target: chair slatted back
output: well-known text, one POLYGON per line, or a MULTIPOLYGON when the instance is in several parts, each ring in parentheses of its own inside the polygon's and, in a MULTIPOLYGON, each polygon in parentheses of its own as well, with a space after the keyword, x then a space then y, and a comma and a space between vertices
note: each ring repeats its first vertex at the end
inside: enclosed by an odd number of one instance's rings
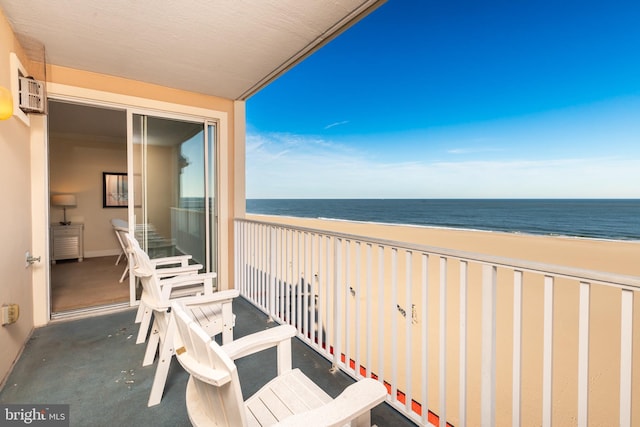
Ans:
POLYGON ((112 219, 111 222, 113 228, 120 245, 123 251, 125 256, 128 258, 127 250, 126 249, 127 243, 125 239, 124 233, 128 233, 128 226, 126 222, 119 219, 112 219))
POLYGON ((127 246, 131 253, 134 264, 131 269, 136 276, 140 278, 146 298, 150 300, 148 302, 152 308, 161 306, 167 303, 163 299, 161 292, 161 286, 155 269, 148 256, 141 248, 136 239, 132 238, 130 234, 126 232, 125 237, 127 241, 127 246))
POLYGON ((199 411, 189 411, 193 425, 211 425, 226 427, 247 426, 245 409, 239 378, 235 364, 222 349, 190 316, 180 303, 174 302, 172 306, 172 311, 183 347, 176 351, 177 358, 181 364, 191 376, 190 381, 198 396, 194 399, 190 399, 189 394, 187 404, 197 405, 199 411))

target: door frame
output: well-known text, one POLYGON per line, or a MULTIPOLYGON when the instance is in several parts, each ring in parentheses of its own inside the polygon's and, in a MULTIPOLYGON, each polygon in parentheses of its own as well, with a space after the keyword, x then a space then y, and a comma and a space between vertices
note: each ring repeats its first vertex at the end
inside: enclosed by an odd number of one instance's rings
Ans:
MULTIPOLYGON (((132 109, 141 109, 154 114, 168 114, 199 121, 217 122, 218 179, 217 186, 218 206, 222 207, 218 210, 218 267, 228 266, 228 253, 220 248, 232 247, 228 229, 223 225, 228 223, 230 209, 225 209, 233 202, 230 198, 230 188, 232 181, 229 170, 230 149, 229 125, 229 112, 168 102, 56 83, 47 83, 47 97, 56 100, 127 110, 132 109)), ((49 265, 50 261, 49 244, 49 215, 34 215, 32 226, 32 234, 42 248, 44 268, 44 275, 41 271, 33 273, 33 312, 34 326, 42 326, 48 324, 51 318, 50 283, 49 265)), ((48 137, 46 116, 42 120, 36 120, 31 125, 32 166, 40 169, 36 163, 39 158, 48 164, 48 137)), ((49 201, 48 175, 43 176, 32 181, 32 212, 49 212, 49 201)), ((226 289, 229 285, 228 279, 230 273, 224 268, 218 272, 218 282, 221 289, 226 289)))
MULTIPOLYGON (((216 266, 220 266, 220 241, 211 242, 211 222, 220 220, 218 196, 220 190, 218 170, 220 169, 219 159, 220 119, 196 117, 189 115, 163 112, 138 108, 128 108, 126 112, 127 132, 127 176, 130 183, 135 183, 134 146, 133 121, 135 115, 171 120, 186 121, 201 124, 203 134, 204 180, 205 202, 205 250, 203 263, 207 272, 211 272, 210 250, 215 246, 216 266), (214 126, 215 133, 213 137, 214 149, 213 158, 216 163, 214 167, 215 176, 213 178, 215 188, 211 187, 210 177, 209 150, 210 143, 209 138, 209 126, 214 126), (209 199, 213 194, 215 205, 212 209, 209 205, 209 199), (212 211, 212 221, 208 220, 210 207, 212 211)), ((136 204, 130 202, 128 206, 127 215, 130 233, 135 233, 136 220, 135 215, 136 204)), ((131 274, 129 278, 130 292, 130 305, 136 305, 140 302, 136 297, 136 282, 131 274)), ((138 185, 130 185, 128 193, 129 201, 136 200, 135 190, 138 185)), ((141 179, 143 193, 145 180, 144 175, 141 179)), ((215 271, 218 275, 215 283, 219 283, 220 272, 215 271)), ((219 234, 220 224, 217 224, 216 229, 219 234)), ((140 199, 147 201, 146 194, 140 199)))

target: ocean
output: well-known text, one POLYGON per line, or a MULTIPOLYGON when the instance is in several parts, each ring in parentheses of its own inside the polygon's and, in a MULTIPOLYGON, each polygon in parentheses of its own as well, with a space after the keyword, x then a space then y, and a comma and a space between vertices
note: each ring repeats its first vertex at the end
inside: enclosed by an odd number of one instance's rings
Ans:
POLYGON ((246 204, 247 213, 312 218, 360 221, 378 223, 402 224, 544 235, 567 236, 616 240, 640 240, 640 199, 247 199, 246 204))

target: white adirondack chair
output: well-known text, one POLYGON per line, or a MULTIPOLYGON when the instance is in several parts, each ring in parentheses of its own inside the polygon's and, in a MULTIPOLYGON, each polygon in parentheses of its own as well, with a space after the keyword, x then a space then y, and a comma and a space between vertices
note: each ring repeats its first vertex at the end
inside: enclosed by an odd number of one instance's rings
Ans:
POLYGON ((223 344, 233 341, 233 328, 235 320, 232 311, 232 300, 239 295, 239 290, 229 290, 214 292, 212 283, 215 273, 195 274, 178 276, 160 281, 158 271, 150 264, 148 256, 138 247, 134 245, 132 254, 135 259, 135 266, 132 271, 135 276, 139 277, 143 287, 142 302, 153 311, 153 324, 142 365, 147 366, 153 363, 157 351, 158 355, 157 367, 148 402, 148 406, 153 406, 160 403, 172 357, 175 353, 174 348, 175 324, 172 320, 170 305, 171 301, 181 301, 201 327, 210 337, 222 333, 223 344), (192 288, 200 285, 204 290, 203 294, 178 298, 171 298, 172 292, 185 288, 192 288))
MULTIPOLYGON (((177 256, 149 259, 149 263, 157 270, 157 277, 161 280, 181 275, 190 274, 197 274, 204 267, 200 264, 188 264, 192 257, 191 255, 181 255, 177 256)), ((114 228, 123 247, 127 254, 128 264, 134 264, 135 268, 134 248, 140 248, 138 241, 131 237, 125 222, 121 220, 111 220, 115 222, 114 228)), ((150 308, 141 300, 136 314, 135 323, 139 323, 140 325, 136 340, 136 344, 140 344, 145 342, 150 328, 153 310, 150 308)), ((191 295, 205 294, 204 285, 196 285, 192 287, 182 287, 171 294, 171 298, 191 295)), ((213 292, 213 284, 211 283, 211 289, 213 292)))
MULTIPOLYGON (((114 265, 118 265, 123 255, 126 261, 128 257, 126 249, 126 244, 122 235, 120 234, 123 232, 128 232, 128 227, 126 222, 122 220, 118 219, 111 219, 111 223, 115 233, 117 239, 120 245, 121 251, 114 265)), ((128 273, 129 267, 128 263, 126 263, 125 269, 119 281, 121 284, 128 273)))
MULTIPOLYGON (((192 259, 192 255, 178 255, 169 257, 157 258, 152 259, 152 263, 159 267, 182 267, 187 268, 196 272, 202 268, 202 265, 198 264, 189 265, 189 261, 192 259)), ((118 265, 123 255, 127 261, 129 261, 129 255, 128 242, 125 236, 129 234, 128 223, 120 219, 112 219, 111 223, 122 250, 117 259, 115 264, 118 265)), ((130 269, 129 262, 127 262, 125 269, 119 281, 121 284, 130 269)), ((166 272, 168 277, 170 276, 170 272, 166 272)))
POLYGON ((291 340, 297 330, 289 325, 279 326, 237 339, 231 343, 220 346, 192 319, 181 302, 177 301, 172 304, 172 314, 178 329, 176 356, 183 367, 190 373, 186 393, 186 401, 189 417, 193 426, 241 427, 254 426, 339 426, 370 427, 370 410, 384 400, 387 394, 386 386, 370 378, 363 379, 350 386, 334 400, 298 369, 291 369, 291 340), (278 375, 247 400, 243 401, 240 383, 234 360, 273 346, 277 347, 278 375))

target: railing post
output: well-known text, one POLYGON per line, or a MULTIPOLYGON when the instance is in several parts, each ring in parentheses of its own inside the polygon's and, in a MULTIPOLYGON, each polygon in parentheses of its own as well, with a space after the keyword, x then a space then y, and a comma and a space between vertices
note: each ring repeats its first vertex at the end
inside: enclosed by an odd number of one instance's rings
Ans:
POLYGON ((398 370, 398 333, 398 305, 397 301, 398 293, 398 277, 397 264, 398 252, 397 248, 391 247, 391 291, 389 301, 391 308, 390 312, 391 314, 391 369, 390 377, 391 393, 391 401, 394 402, 397 400, 397 384, 398 380, 397 376, 398 370))
POLYGON ((297 252, 296 259, 296 267, 294 279, 294 282, 297 283, 296 304, 296 324, 297 330, 299 335, 302 335, 303 328, 302 325, 302 316, 303 288, 302 284, 301 263, 301 259, 303 255, 302 246, 301 232, 297 230, 296 234, 297 240, 296 248, 297 252))
POLYGON ((415 305, 412 298, 413 282, 412 274, 413 270, 413 251, 405 251, 406 260, 405 283, 405 306, 406 311, 405 324, 405 364, 406 368, 405 379, 406 386, 405 395, 406 398, 405 405, 406 410, 409 414, 412 410, 413 393, 412 380, 414 373, 413 365, 412 336, 414 316, 414 309, 415 305))
POLYGON ((378 381, 384 384, 385 382, 384 378, 385 374, 384 369, 385 341, 384 326, 385 314, 384 316, 385 311, 383 302, 385 293, 384 292, 385 285, 384 280, 384 259, 385 249, 383 245, 379 245, 378 248, 378 280, 377 278, 378 292, 377 296, 378 300, 377 306, 378 308, 378 322, 377 320, 378 332, 378 381))
POLYGON ((440 381, 439 388, 439 418, 440 426, 446 427, 446 423, 447 381, 447 325, 446 321, 447 317, 447 257, 440 257, 440 282, 439 323, 439 359, 440 370, 439 377, 440 381))
POLYGON ((334 275, 333 286, 333 339, 334 343, 333 346, 334 350, 332 367, 333 371, 339 368, 341 352, 341 339, 340 328, 342 324, 340 320, 342 313, 342 307, 340 303, 340 297, 339 286, 341 275, 341 247, 342 239, 338 238, 334 238, 334 247, 333 270, 334 275))
POLYGON ((356 345, 355 352, 355 373, 357 379, 362 377, 360 370, 361 362, 361 347, 360 345, 363 328, 361 318, 361 297, 362 293, 361 274, 361 263, 362 259, 361 242, 357 240, 356 245, 356 261, 355 284, 355 341, 356 345))
POLYGON ((460 310, 459 340, 459 425, 467 425, 466 415, 467 397, 467 284, 468 263, 465 261, 460 261, 460 297, 459 312, 460 310))
POLYGON ((582 281, 580 284, 578 345, 578 420, 577 427, 588 427, 588 422, 589 379, 589 343, 590 321, 590 284, 582 281))
POLYGON ((427 425, 429 415, 428 400, 429 392, 428 394, 429 360, 429 320, 428 322, 429 302, 429 254, 422 253, 421 258, 421 301, 422 305, 421 316, 421 335, 423 338, 421 341, 421 354, 422 366, 421 364, 422 380, 421 386, 422 394, 422 421, 424 425, 427 425))
POLYGON ((350 322, 351 315, 350 292, 351 256, 350 252, 351 248, 351 241, 348 239, 345 240, 344 257, 344 264, 341 259, 339 264, 344 265, 344 280, 340 281, 343 283, 344 288, 341 294, 344 299, 343 303, 344 319, 343 326, 344 338, 345 370, 348 372, 350 368, 350 361, 351 349, 350 342, 352 325, 350 322))
POLYGON ((276 231, 275 227, 270 227, 270 234, 269 238, 270 242, 269 265, 268 285, 269 307, 269 317, 268 321, 270 322, 274 321, 274 316, 276 312, 276 292, 275 292, 277 284, 276 271, 276 231))
POLYGON ((366 367, 366 377, 372 377, 373 343, 373 306, 372 302, 373 298, 372 269, 372 244, 366 244, 366 293, 367 297, 366 304, 366 355, 365 359, 367 364, 366 367))
POLYGON ((544 276, 544 300, 543 341, 543 369, 542 390, 543 394, 542 409, 542 426, 551 427, 552 423, 552 409, 553 357, 553 324, 554 284, 553 277, 549 276, 544 276))
POLYGON ((512 427, 519 427, 521 424, 521 381, 522 371, 521 364, 522 360, 521 356, 522 346, 522 290, 523 272, 516 270, 514 274, 513 305, 513 341, 512 372, 512 427))
POLYGON ((488 264, 483 265, 482 310, 482 349, 481 372, 481 425, 484 427, 491 427, 495 426, 496 375, 496 310, 497 288, 496 282, 497 268, 488 264))
POLYGON ((242 255, 241 238, 241 230, 243 223, 236 221, 234 223, 234 272, 235 288, 239 290, 241 294, 244 294, 243 283, 241 277, 240 271, 241 271, 242 260, 241 253, 242 255))
POLYGON ((633 291, 623 289, 621 295, 621 323, 620 370, 620 418, 619 425, 624 427, 631 426, 632 406, 632 369, 633 361, 632 357, 633 351, 633 291))
POLYGON ((308 233, 304 233, 303 238, 304 243, 303 272, 301 279, 301 283, 303 283, 303 314, 302 331, 303 339, 305 339, 309 336, 310 320, 310 308, 311 286, 311 277, 312 279, 311 268, 310 244, 311 237, 308 233))

